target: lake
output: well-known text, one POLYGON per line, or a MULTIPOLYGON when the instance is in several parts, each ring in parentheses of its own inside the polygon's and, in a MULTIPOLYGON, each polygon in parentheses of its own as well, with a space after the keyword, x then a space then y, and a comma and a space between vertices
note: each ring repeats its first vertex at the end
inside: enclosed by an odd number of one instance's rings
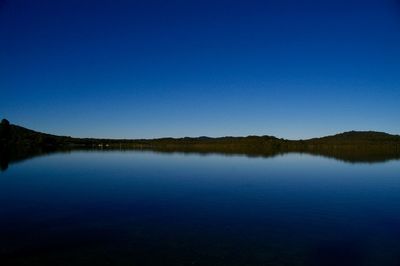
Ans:
POLYGON ((12 164, 0 174, 0 265, 400 265, 400 161, 394 160, 377 163, 351 163, 313 155, 290 153, 268 158, 237 155, 162 153, 147 151, 76 151, 48 154, 12 164))

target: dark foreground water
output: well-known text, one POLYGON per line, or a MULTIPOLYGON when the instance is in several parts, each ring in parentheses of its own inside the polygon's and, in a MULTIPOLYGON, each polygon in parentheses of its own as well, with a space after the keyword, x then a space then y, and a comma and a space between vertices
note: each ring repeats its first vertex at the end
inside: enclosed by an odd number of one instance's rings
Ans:
POLYGON ((376 265, 400 265, 400 161, 371 164, 352 164, 309 155, 291 154, 269 158, 251 158, 243 156, 164 154, 148 152, 115 152, 78 152, 54 154, 35 158, 11 165, 8 170, 0 173, 0 265, 376 265))

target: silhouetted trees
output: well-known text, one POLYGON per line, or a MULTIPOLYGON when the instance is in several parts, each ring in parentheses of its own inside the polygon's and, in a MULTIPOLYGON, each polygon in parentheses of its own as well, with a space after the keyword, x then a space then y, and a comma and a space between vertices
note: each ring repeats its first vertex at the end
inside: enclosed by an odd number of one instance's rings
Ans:
POLYGON ((6 119, 2 119, 0 125, 0 141, 5 142, 7 142, 10 138, 10 124, 8 120, 6 119))

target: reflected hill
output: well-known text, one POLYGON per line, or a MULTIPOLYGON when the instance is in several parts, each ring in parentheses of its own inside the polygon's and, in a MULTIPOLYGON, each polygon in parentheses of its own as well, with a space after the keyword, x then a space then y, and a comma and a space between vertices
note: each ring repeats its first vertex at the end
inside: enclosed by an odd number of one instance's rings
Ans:
POLYGON ((191 138, 129 139, 110 139, 76 138, 65 136, 59 136, 38 132, 19 126, 11 124, 4 118, 0 124, 0 165, 2 170, 6 170, 10 163, 21 161, 34 157, 56 152, 66 152, 76 150, 141 150, 168 153, 174 152, 185 153, 237 155, 245 155, 251 157, 262 157, 267 158, 288 153, 304 153, 332 158, 351 163, 376 163, 400 159, 400 136, 381 132, 367 131, 352 131, 330 136, 305 140, 291 140, 281 139, 271 136, 224 137, 216 138, 205 137, 191 138))

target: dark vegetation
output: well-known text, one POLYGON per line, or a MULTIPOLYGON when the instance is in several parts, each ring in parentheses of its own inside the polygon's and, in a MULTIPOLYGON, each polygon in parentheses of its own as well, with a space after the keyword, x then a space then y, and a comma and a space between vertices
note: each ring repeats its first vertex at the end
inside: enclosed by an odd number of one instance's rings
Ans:
POLYGON ((77 149, 130 149, 151 150, 161 152, 176 152, 199 153, 244 154, 248 156, 256 156, 269 157, 284 153, 295 152, 306 153, 330 157, 350 162, 377 162, 400 158, 400 136, 379 132, 367 131, 353 131, 325 137, 305 140, 289 140, 268 136, 227 137, 213 138, 205 137, 187 138, 133 139, 110 139, 76 138, 65 136, 57 136, 38 132, 15 125, 10 124, 7 120, 3 119, 0 125, 0 156, 1 168, 5 169, 9 162, 21 160, 36 155, 45 154, 50 152, 77 149))

